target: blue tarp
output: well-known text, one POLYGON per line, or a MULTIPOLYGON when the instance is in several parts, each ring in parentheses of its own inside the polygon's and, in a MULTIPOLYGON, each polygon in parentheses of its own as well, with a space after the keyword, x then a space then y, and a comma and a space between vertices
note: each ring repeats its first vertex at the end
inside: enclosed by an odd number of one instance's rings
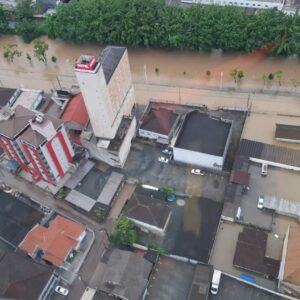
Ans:
POLYGON ((250 275, 242 273, 240 276, 240 278, 252 283, 256 283, 256 278, 250 275))

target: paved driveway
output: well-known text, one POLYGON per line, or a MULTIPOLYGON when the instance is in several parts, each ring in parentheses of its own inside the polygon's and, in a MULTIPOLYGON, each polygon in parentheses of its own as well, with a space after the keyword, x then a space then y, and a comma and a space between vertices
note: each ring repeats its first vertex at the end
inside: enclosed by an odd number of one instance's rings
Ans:
POLYGON ((227 181, 227 177, 214 174, 207 172, 205 176, 199 176, 191 174, 191 169, 194 167, 172 161, 170 163, 166 164, 158 162, 158 157, 162 155, 162 148, 154 144, 150 145, 138 141, 133 144, 131 151, 124 168, 122 171, 127 177, 136 179, 137 181, 159 187, 164 186, 170 186, 175 188, 179 192, 185 193, 191 196, 202 196, 219 202, 223 202, 223 197, 227 181))

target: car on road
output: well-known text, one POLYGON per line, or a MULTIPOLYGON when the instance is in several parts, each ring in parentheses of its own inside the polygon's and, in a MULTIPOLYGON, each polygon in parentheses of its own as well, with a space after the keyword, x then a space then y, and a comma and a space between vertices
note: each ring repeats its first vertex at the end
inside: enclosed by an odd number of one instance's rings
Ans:
POLYGON ((198 169, 193 169, 192 168, 191 173, 195 175, 199 175, 203 176, 204 174, 204 172, 202 170, 198 169))
POLYGON ((166 165, 169 161, 169 159, 162 156, 160 156, 159 158, 158 156, 158 161, 162 163, 166 163, 166 165))
POLYGON ((172 155, 172 151, 169 149, 164 149, 163 148, 162 153, 168 155, 172 155))
POLYGON ((264 205, 264 197, 263 196, 259 196, 257 206, 257 208, 262 209, 263 209, 264 205))
POLYGON ((55 287, 55 292, 56 292, 64 296, 67 296, 69 292, 69 290, 59 285, 55 287))

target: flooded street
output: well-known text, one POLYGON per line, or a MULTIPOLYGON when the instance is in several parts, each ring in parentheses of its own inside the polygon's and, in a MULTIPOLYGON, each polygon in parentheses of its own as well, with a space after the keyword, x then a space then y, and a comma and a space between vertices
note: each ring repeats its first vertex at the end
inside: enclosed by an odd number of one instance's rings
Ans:
MULTIPOLYGON (((169 51, 146 49, 129 49, 129 55, 133 81, 137 83, 159 84, 163 85, 196 88, 215 87, 219 88, 226 87, 235 87, 235 83, 229 74, 232 69, 236 68, 244 71, 245 76, 240 87, 247 88, 255 87, 260 89, 264 87, 262 75, 282 70, 282 86, 279 86, 278 80, 274 79, 269 88, 276 89, 295 90, 291 81, 296 85, 300 80, 300 60, 296 58, 284 58, 266 57, 260 54, 228 54, 179 51, 169 51)), ((101 50, 98 45, 77 45, 57 40, 51 40, 47 38, 42 38, 50 45, 47 54, 48 62, 46 66, 33 56, 33 44, 25 44, 17 36, 5 36, 0 38, 1 55, 0 60, 0 86, 13 87, 20 86, 28 88, 40 88, 48 90, 61 86, 67 88, 76 83, 73 68, 74 63, 80 54, 99 54, 101 50), (15 59, 13 63, 8 63, 3 57, 3 47, 10 44, 18 44, 18 49, 22 51, 22 56, 15 59), (27 52, 33 58, 30 62, 26 57, 27 52), (58 59, 56 63, 51 61, 52 55, 58 59)))

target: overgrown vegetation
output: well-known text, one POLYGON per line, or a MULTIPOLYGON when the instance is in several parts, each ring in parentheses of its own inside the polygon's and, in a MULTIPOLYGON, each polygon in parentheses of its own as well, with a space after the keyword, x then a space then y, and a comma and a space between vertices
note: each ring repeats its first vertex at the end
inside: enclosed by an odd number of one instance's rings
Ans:
POLYGON ((110 237, 111 241, 114 245, 119 247, 122 246, 130 246, 134 244, 132 243, 135 243, 137 239, 137 235, 135 225, 131 220, 127 218, 123 215, 121 215, 118 220, 113 233, 110 237))
POLYGON ((47 58, 46 53, 48 49, 48 44, 44 41, 37 39, 35 40, 34 41, 34 56, 40 61, 44 62, 46 64, 47 62, 47 58))
POLYGON ((18 48, 16 44, 11 44, 4 47, 3 56, 7 61, 12 62, 14 61, 15 57, 20 57, 22 54, 22 52, 18 50, 18 48))
POLYGON ((48 35, 54 38, 61 38, 65 40, 84 43, 89 42, 96 42, 103 45, 108 44, 126 45, 132 47, 141 47, 202 50, 207 51, 214 49, 220 49, 226 52, 244 51, 249 52, 269 46, 273 54, 282 55, 300 54, 300 18, 298 14, 291 16, 286 15, 276 10, 266 10, 260 11, 253 15, 246 14, 236 7, 207 6, 196 5, 186 8, 165 5, 164 0, 79 0, 72 1, 66 6, 62 5, 58 7, 57 12, 46 20, 48 35))

